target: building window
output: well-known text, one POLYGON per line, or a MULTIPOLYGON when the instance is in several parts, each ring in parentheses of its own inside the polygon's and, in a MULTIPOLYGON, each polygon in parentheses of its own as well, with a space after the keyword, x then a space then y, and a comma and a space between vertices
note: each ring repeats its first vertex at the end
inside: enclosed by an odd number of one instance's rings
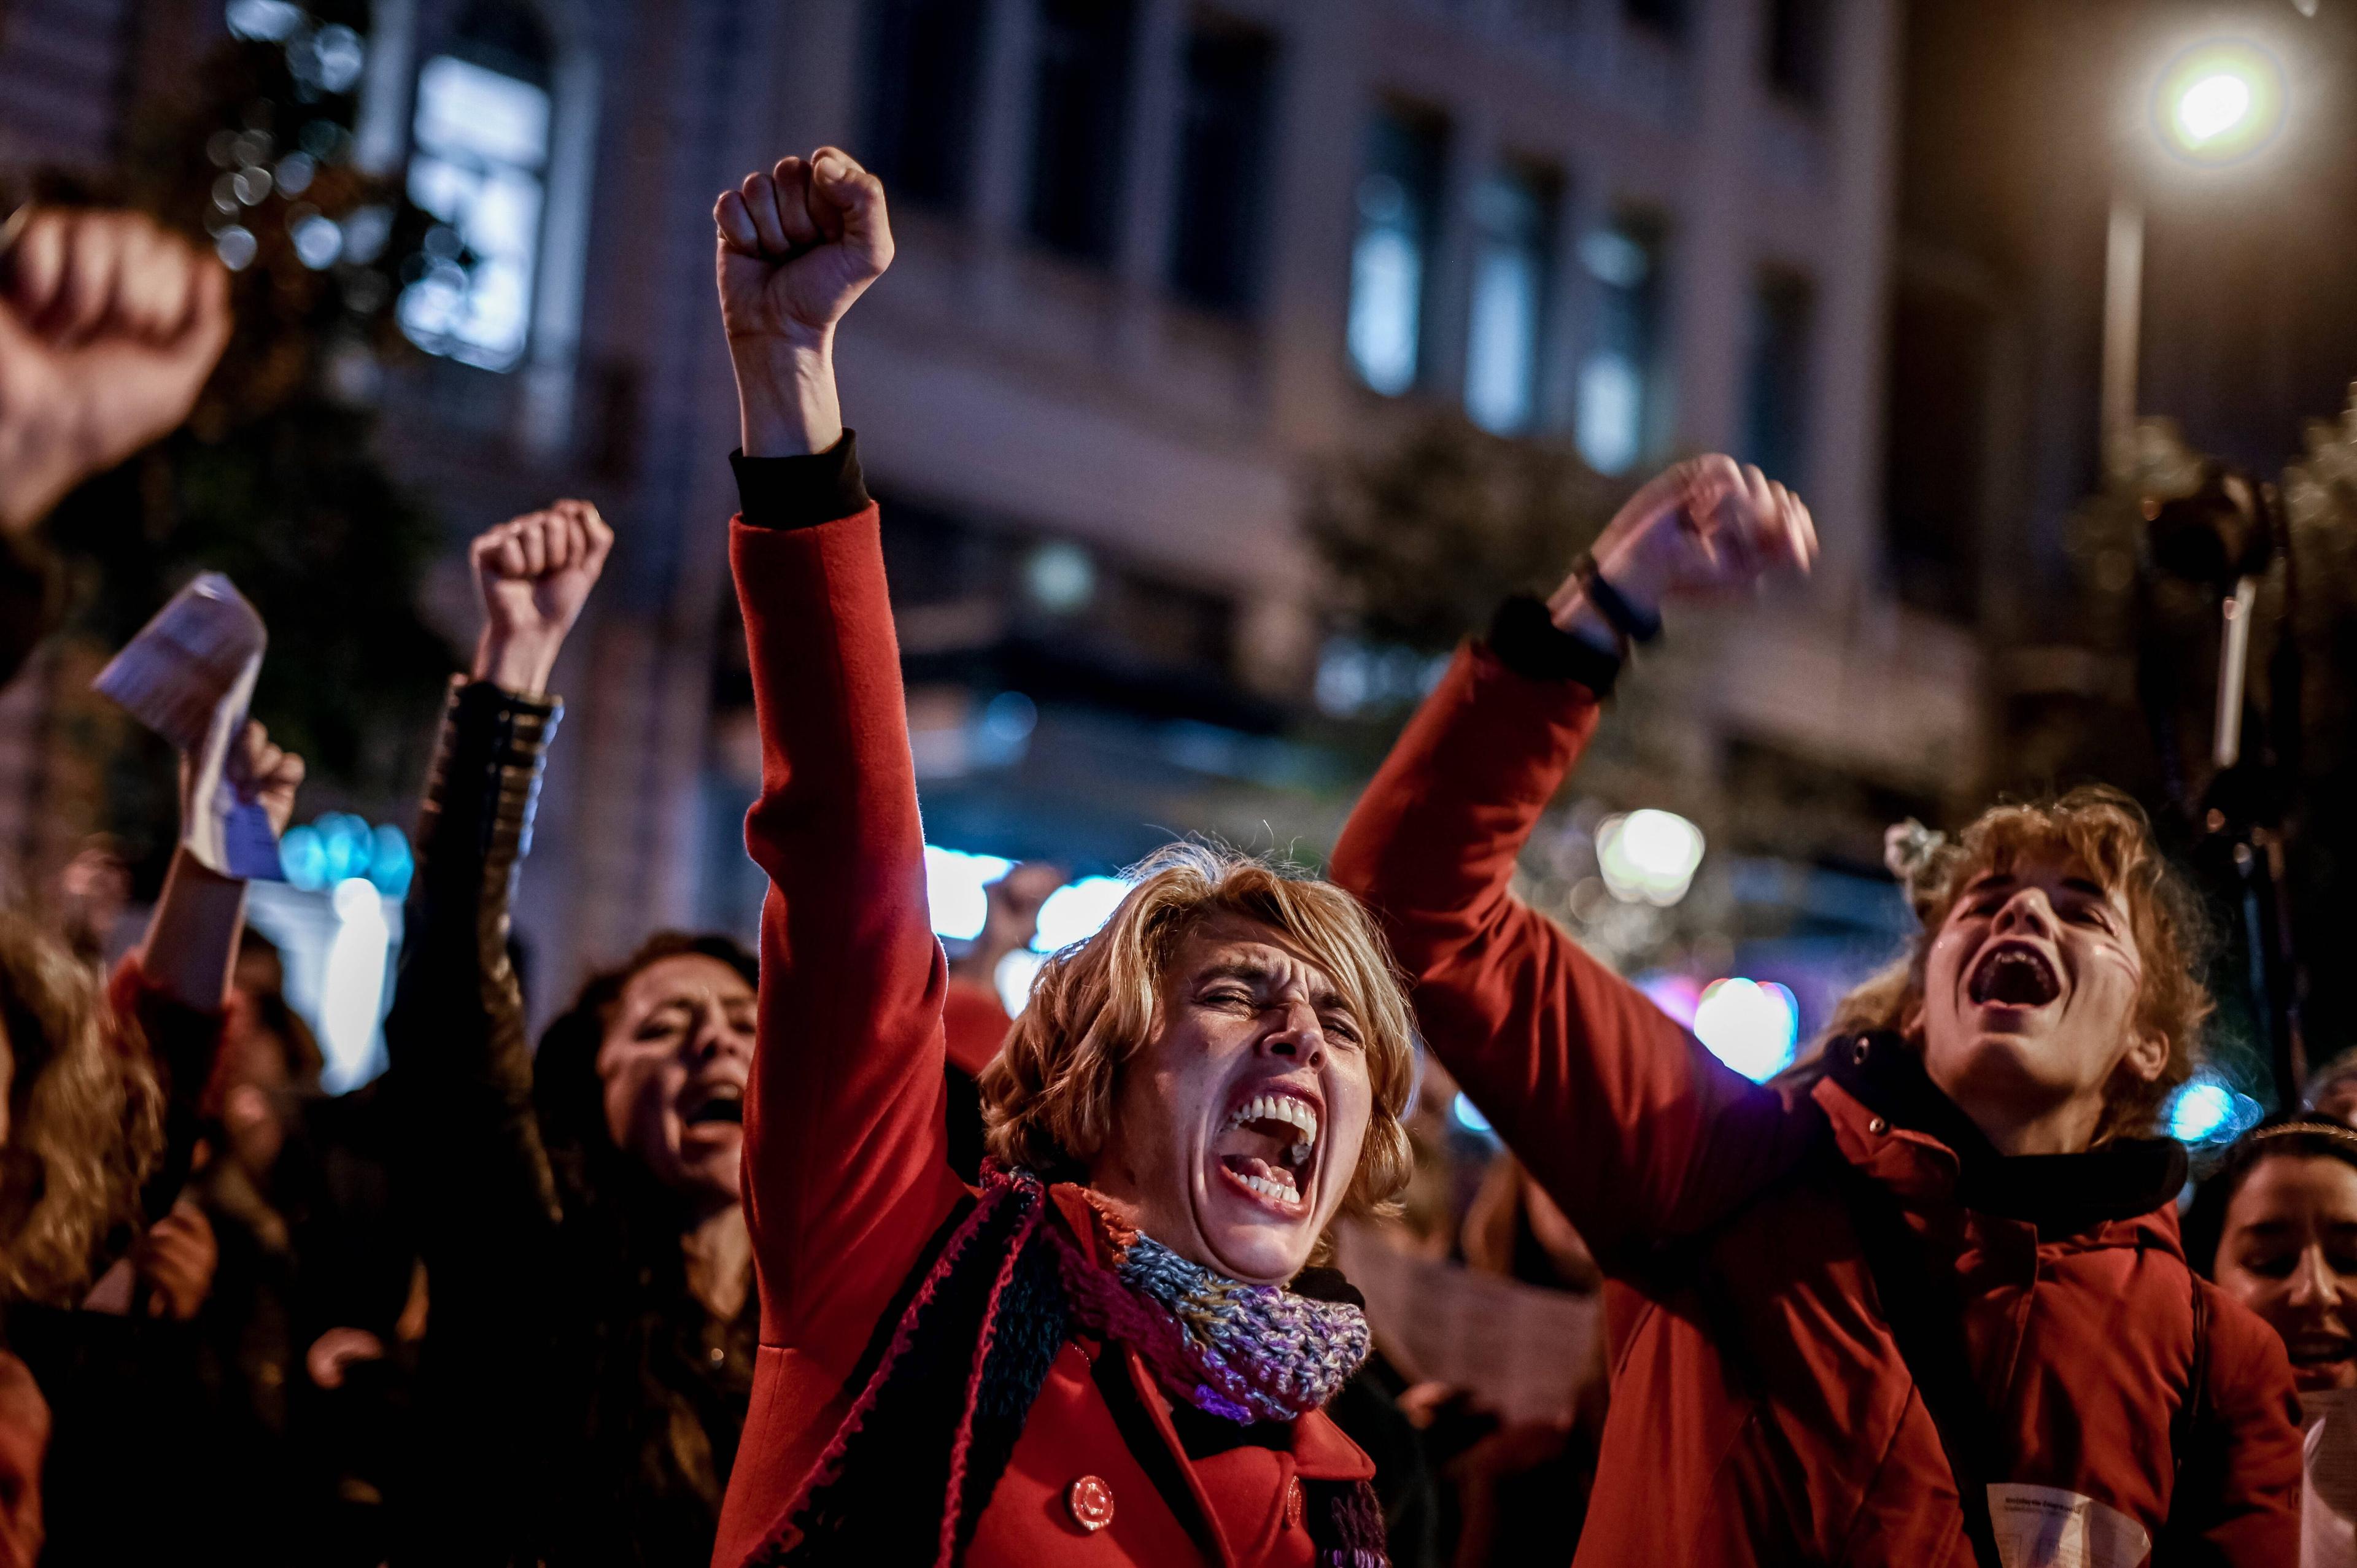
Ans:
POLYGON ((529 333, 550 143, 550 48, 533 17, 513 6, 490 5, 470 10, 447 51, 426 61, 419 71, 407 188, 413 203, 442 221, 426 238, 421 271, 400 296, 398 317, 405 335, 426 350, 490 370, 509 371, 522 359, 529 333))
POLYGON ((1791 100, 1813 107, 1822 102, 1824 94, 1831 46, 1833 0, 1770 0, 1766 30, 1766 70, 1771 87, 1791 100))
POLYGON ((1578 376, 1576 438, 1584 458, 1601 473, 1620 474, 1658 449, 1667 428, 1668 382, 1666 372, 1666 231, 1663 223, 1650 214, 1629 213, 1587 236, 1580 246, 1581 260, 1598 285, 1597 337, 1578 376))
POLYGON ((1446 140, 1446 124, 1431 113, 1391 107, 1376 113, 1368 132, 1367 166, 1357 190, 1358 226, 1352 257, 1347 344, 1353 365, 1368 386, 1389 396, 1406 392, 1416 383, 1422 366, 1421 347, 1431 252, 1436 232, 1446 140))
POLYGON ((1745 457, 1775 478, 1797 489, 1807 482, 1805 470, 1814 290, 1807 277, 1783 269, 1769 269, 1757 283, 1751 302, 1748 348, 1745 457))
POLYGON ((1894 291, 1886 406, 1908 411, 1908 416, 1885 422, 1884 510, 1890 571, 1901 603, 1969 622, 1981 608, 1981 536, 1991 489, 1992 381, 1997 366, 1999 324, 1984 302, 1901 275, 1894 291))
POLYGON ((886 181, 894 197, 954 210, 963 209, 969 195, 985 8, 985 0, 872 0, 866 13, 869 81, 865 161, 886 181))
POLYGON ((1688 23, 1689 0, 1623 0, 1623 14, 1631 20, 1674 39, 1683 38, 1688 23))
POLYGON ((1468 414, 1479 424, 1501 435, 1528 430, 1536 420, 1541 343, 1549 290, 1549 263, 1560 182, 1549 170, 1508 165, 1491 175, 1475 193, 1473 207, 1477 231, 1465 392, 1468 414))
POLYGON ((1275 59, 1275 40, 1264 31, 1200 16, 1186 44, 1177 202, 1170 260, 1170 281, 1177 293, 1196 303, 1217 309, 1244 311, 1256 304, 1261 279, 1271 111, 1275 59))
POLYGON ((1116 248, 1135 12, 1134 0, 1039 0, 1028 228, 1034 236, 1055 250, 1082 259, 1109 263, 1116 248))

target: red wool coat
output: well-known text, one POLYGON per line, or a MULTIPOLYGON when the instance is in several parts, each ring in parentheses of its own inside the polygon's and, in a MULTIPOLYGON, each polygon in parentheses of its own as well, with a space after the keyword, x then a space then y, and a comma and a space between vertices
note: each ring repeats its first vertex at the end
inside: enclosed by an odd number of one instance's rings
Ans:
POLYGON ((2276 1335, 2187 1269, 2172 1207, 2080 1227, 2039 1225, 1967 1208, 1958 1200, 1959 1155, 1939 1138, 1894 1123, 1831 1078, 1792 1104, 1730 1072, 1635 991, 1507 890, 1517 853, 1595 729, 1597 700, 1574 682, 1526 679, 1479 647, 1463 651, 1401 739, 1337 846, 1332 875, 1379 911, 1407 973, 1427 1041, 1585 1236, 1606 1268, 1611 1404, 1577 1565, 1793 1563, 1971 1568, 1952 1469, 1883 1317, 1837 1176, 1836 1157, 1896 1196, 1915 1232, 1954 1259, 1973 1378, 2014 1461, 2008 1481, 2067 1489, 2128 1514, 2158 1542, 2154 1561, 2288 1566, 2298 1561, 2301 1452, 2289 1367, 2276 1335), (2177 1477, 2169 1435, 2194 1369, 2195 1290, 2207 1297, 2206 1412, 2177 1477))
MULTIPOLYGON (((764 759, 762 792, 748 821, 748 845, 772 882, 763 914, 758 1046, 745 1113, 745 1206, 756 1249, 762 1325, 753 1391, 716 1543, 715 1564, 733 1568, 769 1534, 857 1392, 845 1385, 925 1243, 967 1191, 947 1164, 943 1113, 945 959, 931 931, 902 687, 874 508, 856 516, 794 531, 733 525, 732 563, 748 631, 764 759)), ((1060 1353, 963 1561, 973 1568, 1058 1568, 1118 1564, 1308 1567, 1313 1556, 1294 1481, 1366 1479, 1372 1465, 1321 1412, 1292 1423, 1289 1451, 1247 1444, 1199 1460, 1187 1456, 1151 1376, 1125 1348, 1075 1341, 1060 1353)), ((1059 1188, 1058 1200, 1078 1220, 1076 1194, 1059 1188)))

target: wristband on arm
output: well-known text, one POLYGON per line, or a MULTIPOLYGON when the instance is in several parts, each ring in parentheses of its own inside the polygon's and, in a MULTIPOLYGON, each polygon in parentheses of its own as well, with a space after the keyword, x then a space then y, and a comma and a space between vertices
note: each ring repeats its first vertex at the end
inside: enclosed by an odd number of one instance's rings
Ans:
POLYGON ((858 514, 871 503, 857 454, 855 432, 847 429, 834 446, 822 452, 802 456, 748 458, 741 451, 731 453, 730 460, 738 484, 741 519, 750 526, 786 530, 811 527, 858 514))
POLYGON ((1534 596, 1518 596, 1503 601, 1493 618, 1488 639, 1491 653, 1511 671, 1528 679, 1542 681, 1567 680, 1586 687, 1600 701, 1610 695, 1622 664, 1621 659, 1584 638, 1562 630, 1555 625, 1544 602, 1534 596))
POLYGON ((1663 626, 1660 615, 1639 609, 1603 576, 1592 553, 1583 553, 1573 564, 1572 573, 1581 583, 1589 606, 1612 628, 1625 658, 1631 646, 1649 644, 1659 639, 1663 626))

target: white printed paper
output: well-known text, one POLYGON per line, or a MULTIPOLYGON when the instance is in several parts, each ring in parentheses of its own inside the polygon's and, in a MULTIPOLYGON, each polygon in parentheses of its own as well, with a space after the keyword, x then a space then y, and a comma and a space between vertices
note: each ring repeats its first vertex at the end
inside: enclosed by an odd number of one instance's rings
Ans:
POLYGON ((2301 1568, 2357 1568, 2357 1390, 2339 1389, 2302 1392, 2305 1484, 2302 1507, 2301 1568))
POLYGON ((1570 1421, 1579 1388, 1593 1366, 1601 1308, 1598 1298, 1544 1289, 1401 1251, 1364 1227, 1346 1224, 1337 1230, 1337 1265, 1366 1298, 1370 1321, 1378 1336, 1414 1361, 1415 1375, 1465 1389, 1481 1404, 1510 1423, 1570 1421))
POLYGON ((1996 1542, 2004 1568, 2139 1568, 2150 1554, 2151 1538, 2144 1527, 2130 1516, 2083 1495, 2067 1489, 2000 1482, 1986 1487, 1996 1542))
POLYGON ((222 776, 230 749, 242 732, 267 638, 261 618, 224 575, 206 572, 184 587, 115 655, 92 684, 181 751, 188 767, 181 843, 202 864, 225 876, 281 879, 277 840, 260 804, 242 800, 222 776))

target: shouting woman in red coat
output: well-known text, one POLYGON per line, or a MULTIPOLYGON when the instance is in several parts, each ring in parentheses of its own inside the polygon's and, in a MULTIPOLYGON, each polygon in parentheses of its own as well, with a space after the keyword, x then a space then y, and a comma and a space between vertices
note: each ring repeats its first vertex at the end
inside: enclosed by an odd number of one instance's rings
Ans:
POLYGON ((1336 1215, 1384 1202, 1405 1180, 1410 1044, 1405 1005, 1370 919, 1335 887, 1188 845, 1157 855, 1100 935, 1055 957, 982 1088, 992 1157, 977 1191, 953 1174, 944 1118, 943 958, 927 912, 922 838, 878 529, 840 418, 831 362, 834 325, 892 255, 881 186, 831 147, 751 177, 717 204, 719 290, 742 410, 741 513, 730 535, 765 757, 747 841, 772 883, 762 918, 758 1045, 745 1111, 745 1205, 756 1252, 761 1317, 754 1390, 716 1550, 718 1563, 1380 1565, 1383 1538, 1365 1457, 1319 1411, 1368 1350, 1364 1316, 1308 1263, 1336 1215))
POLYGON ((1908 866, 1921 930, 1899 965, 1846 1002, 1823 1054, 1770 1088, 1740 1079, 1508 888, 1519 850, 1591 736, 1626 644, 1652 635, 1665 590, 1745 583, 1772 564, 1806 564, 1815 543, 1806 509, 1754 469, 1716 456, 1682 464, 1636 495, 1552 602, 1511 602, 1485 641, 1463 651, 1396 746, 1337 846, 1333 875, 1378 912, 1407 972, 1426 1041, 1589 1242, 1606 1274, 1612 1397, 1579 1563, 2132 1566, 2148 1560, 2258 1565, 2296 1562, 2300 1454, 2288 1366, 2272 1334, 2188 1267, 2177 1232, 2183 1150, 2148 1133, 2167 1088, 2183 1079, 2207 1000, 2189 971, 2169 874, 2135 807, 2107 791, 1992 811, 1908 866))

